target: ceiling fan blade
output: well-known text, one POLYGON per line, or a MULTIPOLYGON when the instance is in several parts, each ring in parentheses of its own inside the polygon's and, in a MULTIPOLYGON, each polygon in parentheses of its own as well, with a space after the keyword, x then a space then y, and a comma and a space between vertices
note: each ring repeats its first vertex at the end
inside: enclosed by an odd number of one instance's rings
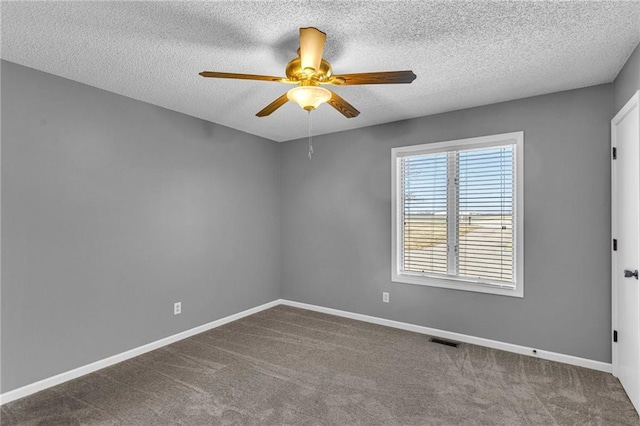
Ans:
POLYGON ((255 115, 258 117, 264 117, 269 115, 286 103, 288 100, 287 93, 286 93, 279 97, 260 111, 255 115))
POLYGON ((338 85, 352 85, 375 84, 395 84, 410 83, 417 77, 412 71, 407 70, 405 71, 377 72, 334 75, 330 81, 331 84, 338 85))
POLYGON ((326 40, 326 34, 311 26, 310 28, 300 28, 300 56, 302 69, 310 68, 316 71, 320 69, 323 51, 326 40))
POLYGON ((334 92, 330 90, 332 97, 326 102, 333 107, 341 113, 347 118, 353 118, 359 116, 360 112, 345 100, 334 92))
POLYGON ((273 76, 258 75, 250 74, 232 73, 220 72, 204 71, 199 74, 200 76, 211 78, 241 79, 248 80, 271 81, 276 82, 285 82, 288 80, 286 78, 273 76))

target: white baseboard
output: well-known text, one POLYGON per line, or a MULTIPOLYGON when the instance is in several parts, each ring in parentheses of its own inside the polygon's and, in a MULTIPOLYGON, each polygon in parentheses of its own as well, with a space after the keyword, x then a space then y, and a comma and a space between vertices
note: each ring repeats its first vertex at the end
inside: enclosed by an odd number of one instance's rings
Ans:
POLYGON ((0 405, 16 400, 107 367, 143 354, 203 332, 281 304, 381 325, 482 346, 559 362, 611 373, 611 364, 607 363, 548 351, 538 350, 533 354, 533 348, 482 338, 402 322, 303 303, 283 299, 279 299, 214 321, 156 341, 92 363, 19 388, 0 394, 0 405))
POLYGON ((132 358, 192 336, 253 314, 280 304, 280 300, 276 300, 211 322, 185 331, 150 343, 104 359, 89 364, 39 381, 4 393, 0 395, 0 405, 13 401, 46 389, 107 367, 132 358))
POLYGON ((612 364, 604 362, 532 348, 453 332, 432 328, 376 317, 308 304, 304 303, 281 299, 281 304, 353 319, 385 326, 453 340, 476 345, 539 358, 587 368, 610 373, 612 372, 612 364))

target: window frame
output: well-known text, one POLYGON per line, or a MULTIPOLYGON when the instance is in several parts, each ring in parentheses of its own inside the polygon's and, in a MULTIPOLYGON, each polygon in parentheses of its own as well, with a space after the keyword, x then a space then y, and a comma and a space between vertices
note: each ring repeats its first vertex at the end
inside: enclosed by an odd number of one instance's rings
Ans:
MULTIPOLYGON (((524 138, 524 132, 520 131, 486 136, 391 148, 392 188, 391 200, 392 204, 392 238, 391 281, 401 283, 453 289, 523 298, 524 294, 524 138), (514 205, 514 269, 513 274, 515 286, 511 285, 484 282, 481 280, 458 276, 439 276, 417 273, 400 272, 402 252, 402 226, 399 221, 402 217, 402 182, 399 175, 401 170, 400 163, 403 157, 441 153, 452 151, 497 147, 505 145, 513 145, 515 153, 514 171, 514 188, 515 192, 514 205)), ((447 218, 451 214, 450 199, 447 204, 447 218)))

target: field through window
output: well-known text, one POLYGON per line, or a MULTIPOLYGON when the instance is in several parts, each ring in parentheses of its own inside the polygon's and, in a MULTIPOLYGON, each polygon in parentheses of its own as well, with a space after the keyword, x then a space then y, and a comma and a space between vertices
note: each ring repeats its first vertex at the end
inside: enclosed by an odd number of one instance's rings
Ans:
MULTIPOLYGON (((513 215, 461 215, 458 219, 458 275, 473 278, 479 277, 508 282, 513 280, 513 215)), ((447 235, 448 224, 446 215, 425 214, 405 216, 404 228, 404 270, 421 273, 447 274, 447 254, 448 250, 447 235)))

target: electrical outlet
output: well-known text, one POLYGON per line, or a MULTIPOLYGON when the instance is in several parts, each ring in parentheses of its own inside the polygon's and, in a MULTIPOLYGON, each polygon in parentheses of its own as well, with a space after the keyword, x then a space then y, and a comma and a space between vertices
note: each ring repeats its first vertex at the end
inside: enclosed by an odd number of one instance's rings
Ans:
POLYGON ((389 294, 388 292, 384 292, 382 293, 383 297, 383 302, 385 303, 389 303, 389 294))
POLYGON ((178 302, 174 303, 174 315, 175 315, 181 314, 181 302, 178 302))

